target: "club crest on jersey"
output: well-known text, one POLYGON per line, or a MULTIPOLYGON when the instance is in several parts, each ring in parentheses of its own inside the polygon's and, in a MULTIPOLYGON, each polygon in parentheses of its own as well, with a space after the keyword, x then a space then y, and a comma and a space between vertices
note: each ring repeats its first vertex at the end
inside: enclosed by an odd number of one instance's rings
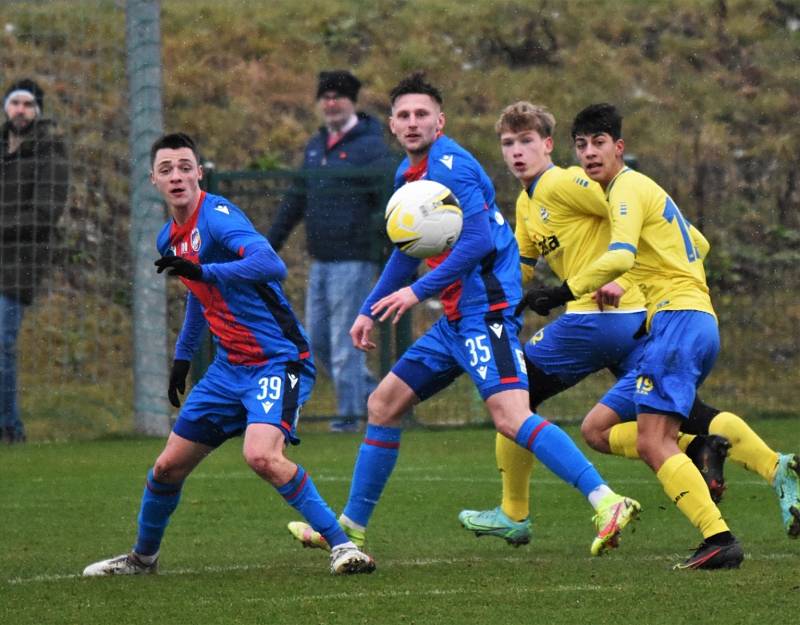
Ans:
POLYGON ((549 212, 546 208, 545 206, 540 205, 539 209, 541 218, 546 223, 549 219, 549 212))
POLYGON ((191 232, 190 237, 190 241, 191 247, 194 252, 198 252, 201 246, 201 238, 199 230, 195 227, 191 232))

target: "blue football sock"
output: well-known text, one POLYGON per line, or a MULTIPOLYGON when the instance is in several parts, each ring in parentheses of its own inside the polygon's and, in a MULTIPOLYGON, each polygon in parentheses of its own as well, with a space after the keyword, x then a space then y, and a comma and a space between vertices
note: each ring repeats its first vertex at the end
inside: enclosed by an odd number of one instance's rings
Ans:
POLYGON ((299 464, 294 477, 288 482, 277 489, 284 499, 303 516, 313 529, 323 535, 330 546, 334 546, 350 541, 339 524, 334 513, 318 492, 311 478, 299 464))
POLYGON ((366 527, 377 503, 397 461, 402 429, 368 424, 355 464, 348 501, 343 513, 348 518, 361 526, 366 527))
POLYGON ((563 430, 534 413, 521 426, 515 438, 515 442, 531 451, 539 460, 561 479, 577 488, 586 497, 596 488, 605 482, 592 464, 563 430))
POLYGON ((138 554, 147 556, 156 554, 159 550, 161 541, 170 517, 176 508, 179 502, 183 483, 169 484, 159 482, 154 479, 152 469, 149 469, 138 517, 138 531, 137 540, 133 550, 138 554))

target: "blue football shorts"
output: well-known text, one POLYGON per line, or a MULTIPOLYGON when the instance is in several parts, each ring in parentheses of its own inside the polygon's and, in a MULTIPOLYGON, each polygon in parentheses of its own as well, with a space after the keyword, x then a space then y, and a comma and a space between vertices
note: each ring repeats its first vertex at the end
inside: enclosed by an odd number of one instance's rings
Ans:
POLYGON ((421 401, 427 399, 446 387, 465 371, 470 376, 484 400, 499 392, 514 389, 527 390, 528 382, 523 351, 518 338, 520 324, 509 309, 481 315, 470 315, 453 322, 442 317, 406 351, 391 371, 409 385, 421 401))
POLYGON ((623 421, 635 420, 637 414, 645 413, 666 414, 687 418, 695 401, 696 392, 710 372, 717 358, 720 347, 718 325, 714 316, 706 312, 691 310, 668 310, 655 313, 637 366, 618 380, 600 401, 616 411, 623 421))
POLYGON ((633 338, 647 317, 644 311, 628 312, 566 313, 536 332, 524 346, 525 356, 542 372, 558 377, 566 387, 573 386, 592 373, 607 368, 618 378, 635 367, 640 355, 644 340, 633 338))
POLYGON ((229 438, 242 434, 249 424, 262 423, 274 425, 282 431, 287 442, 298 444, 296 429, 301 407, 309 398, 315 382, 316 372, 311 360, 293 361, 273 361, 257 366, 234 365, 221 358, 216 358, 202 379, 193 387, 182 408, 172 431, 186 439, 214 447, 218 446, 229 438))

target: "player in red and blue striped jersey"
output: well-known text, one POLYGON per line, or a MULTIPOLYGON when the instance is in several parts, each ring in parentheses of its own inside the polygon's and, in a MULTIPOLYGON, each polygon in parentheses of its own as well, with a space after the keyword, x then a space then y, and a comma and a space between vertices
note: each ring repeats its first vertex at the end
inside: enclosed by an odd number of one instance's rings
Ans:
MULTIPOLYGON (((422 300, 440 293, 445 314, 406 351, 368 399, 368 427, 355 464, 348 500, 339 521, 356 544, 363 544, 366 527, 398 458, 402 416, 415 404, 432 396, 467 372, 487 406, 498 432, 534 453, 542 463, 592 501, 608 494, 616 495, 620 508, 614 522, 595 539, 605 547, 614 546, 618 533, 640 508, 637 502, 614 494, 591 464, 564 431, 530 410, 528 403, 528 381, 523 351, 518 338, 520 320, 514 309, 521 298, 520 256, 514 235, 496 205, 492 183, 474 156, 443 134, 442 94, 417 73, 400 82, 391 92, 392 112, 390 127, 407 154, 395 178, 397 187, 412 180, 429 179, 447 186, 458 199, 464 218, 460 236, 450 252, 428 261, 431 271, 405 287, 415 275, 420 261, 395 250, 350 331, 355 347, 366 351, 376 347, 371 337, 375 320, 397 319, 422 300)), ((318 535, 296 522, 289 529, 305 545, 324 546, 318 535)))
POLYGON ((168 205, 171 217, 158 236, 158 271, 180 278, 189 290, 184 323, 176 347, 168 393, 171 402, 179 408, 178 392, 183 392, 191 358, 203 327, 207 325, 217 345, 217 356, 202 379, 190 392, 164 448, 148 474, 139 512, 137 541, 130 553, 89 565, 84 571, 86 576, 152 573, 157 571, 160 546, 169 518, 178 505, 183 482, 202 459, 229 438, 244 433, 243 453, 248 464, 333 545, 330 571, 337 574, 374 571, 374 561, 350 541, 304 469, 284 456, 284 446, 299 443, 295 433, 300 408, 310 395, 315 379, 315 370, 304 331, 284 295, 280 283, 286 277, 286 267, 264 237, 258 233, 242 211, 226 199, 204 193, 199 186, 202 173, 194 141, 183 133, 164 135, 151 147, 152 181, 168 205))

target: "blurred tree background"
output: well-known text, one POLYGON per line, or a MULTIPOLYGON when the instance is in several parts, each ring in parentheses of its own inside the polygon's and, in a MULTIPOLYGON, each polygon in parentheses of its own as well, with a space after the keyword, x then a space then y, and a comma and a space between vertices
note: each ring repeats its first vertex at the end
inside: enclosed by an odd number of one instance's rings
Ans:
MULTIPOLYGON (((492 125, 504 105, 523 98, 548 106, 557 117, 555 160, 563 165, 574 162, 568 135, 571 117, 589 102, 610 101, 622 109, 627 150, 637 156, 640 169, 657 180, 714 245, 707 267, 723 331, 723 351, 719 367, 708 383, 708 399, 755 412, 794 412, 800 333, 800 307, 796 295, 800 254, 800 187, 794 150, 800 135, 800 4, 795 0, 603 0, 589 1, 515 0, 309 0, 301 3, 289 0, 163 0, 161 22, 166 128, 196 134, 205 156, 220 170, 292 167, 298 163, 303 145, 319 123, 313 99, 319 69, 349 68, 365 83, 358 106, 385 119, 388 114, 388 91, 404 74, 421 68, 444 91, 448 134, 473 151, 496 182, 500 207, 511 217, 518 184, 504 169, 492 125)), ((114 41, 124 50, 124 1, 77 1, 5 2, 0 7, 0 77, 5 84, 22 71, 46 72, 58 103, 53 107, 72 133, 82 132, 81 119, 97 120, 90 148, 80 153, 88 172, 127 171, 124 58, 101 63, 95 88, 74 93, 75 59, 97 57, 114 41)), ((89 177, 73 204, 101 203, 106 220, 127 223, 127 189, 95 182, 89 177)), ((302 311, 304 265, 302 232, 295 233, 286 252, 294 274, 287 287, 296 307, 302 311)), ((109 279, 109 299, 126 307, 126 292, 109 279)), ((127 231, 116 226, 103 231, 127 250, 127 231)), ((583 397, 562 409, 575 417, 588 405, 583 397)), ((64 279, 79 283, 87 274, 74 271, 64 279)), ((124 262, 110 278, 125 276, 124 262)))

